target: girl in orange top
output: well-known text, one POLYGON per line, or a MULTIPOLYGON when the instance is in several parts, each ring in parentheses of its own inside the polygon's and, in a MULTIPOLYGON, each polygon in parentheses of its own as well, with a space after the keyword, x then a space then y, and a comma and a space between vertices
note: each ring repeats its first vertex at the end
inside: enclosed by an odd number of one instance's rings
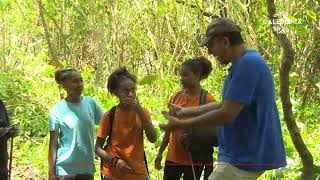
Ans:
POLYGON ((144 161, 144 152, 143 133, 144 131, 149 141, 153 143, 155 142, 157 137, 156 132, 151 122, 150 113, 146 109, 142 108, 136 97, 136 78, 128 72, 125 68, 120 68, 115 71, 109 76, 107 88, 111 94, 115 95, 119 98, 120 102, 116 107, 114 119, 112 126, 112 130, 110 135, 110 128, 109 111, 105 113, 100 122, 95 149, 96 154, 102 158, 103 162, 102 172, 105 180, 144 180, 148 179, 147 167, 144 161), (111 138, 104 149, 103 146, 107 136, 111 136, 111 138))
MULTIPOLYGON (((164 136, 157 156, 155 160, 155 168, 159 170, 159 169, 163 168, 161 166, 162 155, 169 142, 169 146, 167 154, 164 171, 164 180, 179 180, 183 174, 183 180, 194 180, 193 171, 191 166, 192 162, 190 155, 187 151, 185 147, 182 143, 182 139, 184 138, 185 130, 181 129, 177 129, 170 132, 166 131, 164 136)), ((210 61, 204 57, 199 57, 195 58, 189 59, 183 62, 180 71, 182 90, 174 94, 170 99, 169 103, 177 104, 181 106, 186 107, 199 106, 199 101, 201 90, 200 81, 207 78, 212 70, 212 66, 210 61)), ((213 164, 211 165, 213 161, 212 157, 213 147, 211 152, 207 154, 207 158, 210 165, 206 167, 205 174, 205 178, 206 180, 212 171, 213 164)), ((204 164, 194 166, 195 175, 197 179, 200 179, 204 164)), ((215 100, 212 95, 208 93, 206 97, 205 103, 209 103, 215 100)))

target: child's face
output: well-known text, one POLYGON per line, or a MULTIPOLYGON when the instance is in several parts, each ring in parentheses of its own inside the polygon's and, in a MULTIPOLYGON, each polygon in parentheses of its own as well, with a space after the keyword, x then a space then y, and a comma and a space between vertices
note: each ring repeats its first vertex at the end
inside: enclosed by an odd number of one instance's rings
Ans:
POLYGON ((184 89, 188 89, 195 86, 195 84, 197 84, 200 80, 200 75, 198 74, 193 73, 189 67, 184 65, 183 65, 180 70, 180 82, 182 86, 184 89))
POLYGON ((66 90, 68 95, 75 96, 80 96, 82 93, 84 85, 83 84, 83 80, 81 74, 75 71, 72 71, 68 78, 63 81, 62 85, 65 90, 66 90))
POLYGON ((120 100, 121 102, 124 99, 128 98, 133 99, 137 98, 136 97, 136 86, 135 82, 128 78, 126 78, 122 80, 119 85, 118 89, 116 93, 116 95, 120 100))

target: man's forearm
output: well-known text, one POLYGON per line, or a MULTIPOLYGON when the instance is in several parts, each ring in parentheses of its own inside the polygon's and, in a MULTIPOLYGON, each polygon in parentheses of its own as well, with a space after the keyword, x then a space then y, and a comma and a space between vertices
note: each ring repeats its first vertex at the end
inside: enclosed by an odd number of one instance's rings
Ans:
POLYGON ((207 112, 198 116, 182 121, 183 125, 181 125, 185 128, 195 127, 200 127, 209 126, 207 125, 213 126, 225 124, 231 122, 232 122, 233 118, 229 114, 225 112, 220 108, 220 109, 215 110, 207 112))
POLYGON ((186 116, 196 116, 206 113, 210 111, 212 111, 216 109, 218 109, 222 106, 222 102, 212 102, 201 106, 193 107, 186 108, 186 116))

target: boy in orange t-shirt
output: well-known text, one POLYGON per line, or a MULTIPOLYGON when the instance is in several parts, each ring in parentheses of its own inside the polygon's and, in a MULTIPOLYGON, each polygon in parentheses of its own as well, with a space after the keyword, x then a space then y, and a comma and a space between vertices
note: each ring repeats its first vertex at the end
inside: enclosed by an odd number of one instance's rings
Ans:
MULTIPOLYGON (((164 136, 157 156, 155 162, 155 168, 159 170, 161 167, 161 163, 163 151, 165 150, 169 143, 168 151, 166 157, 163 180, 179 180, 183 174, 183 180, 194 180, 194 174, 196 177, 196 179, 200 179, 203 170, 205 167, 204 173, 204 177, 206 180, 212 171, 213 167, 213 159, 212 155, 213 151, 213 146, 204 155, 207 162, 192 162, 191 155, 186 149, 182 142, 185 137, 186 130, 182 129, 176 129, 169 132, 166 131, 164 136)), ((200 98, 201 94, 204 90, 201 89, 200 82, 201 80, 206 79, 212 70, 212 66, 210 61, 203 57, 199 57, 195 58, 189 59, 183 62, 180 71, 182 90, 176 93, 174 93, 169 102, 170 103, 179 105, 183 107, 190 107, 199 106, 200 98)), ((213 96, 207 92, 205 99, 205 103, 209 103, 215 101, 213 96)))
POLYGON ((109 115, 110 111, 106 112, 100 122, 95 149, 96 154, 102 158, 103 162, 102 173, 104 177, 104 180, 144 180, 148 179, 148 174, 146 164, 144 160, 144 151, 143 132, 145 132, 147 137, 150 142, 154 143, 157 137, 156 132, 151 122, 150 113, 146 109, 142 108, 136 97, 136 78, 128 72, 125 68, 120 68, 115 71, 109 76, 107 85, 109 92, 115 95, 120 99, 120 103, 116 107, 114 115, 114 119, 112 125, 110 123, 109 115), (109 136, 108 143, 104 149, 103 146, 107 136, 109 136), (110 133, 110 126, 112 127, 111 134, 110 133))

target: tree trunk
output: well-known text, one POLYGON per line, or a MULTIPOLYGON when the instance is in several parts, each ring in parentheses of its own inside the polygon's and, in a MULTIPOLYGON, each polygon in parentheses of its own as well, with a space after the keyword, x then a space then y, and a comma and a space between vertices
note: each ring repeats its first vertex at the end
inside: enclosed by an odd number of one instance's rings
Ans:
POLYGON ((62 68, 62 64, 59 62, 57 57, 54 51, 51 43, 49 34, 47 26, 44 15, 44 10, 41 0, 37 0, 37 1, 39 8, 39 13, 42 24, 42 26, 44 30, 44 34, 46 41, 48 45, 48 47, 50 58, 49 64, 50 64, 56 67, 57 68, 62 68))
POLYGON ((227 9, 225 0, 222 0, 220 6, 219 4, 220 10, 220 17, 227 17, 227 9))
MULTIPOLYGON (((302 161, 303 167, 301 178, 303 180, 311 180, 313 176, 313 158, 311 154, 305 144, 302 138, 296 123, 293 117, 292 104, 290 99, 289 84, 289 75, 291 67, 294 61, 294 52, 290 42, 286 35, 282 33, 278 33, 275 29, 280 27, 271 23, 270 24, 273 33, 279 42, 282 48, 282 56, 280 70, 280 95, 282 103, 284 115, 284 119, 286 123, 291 137, 294 145, 302 161)), ((278 18, 275 17, 276 11, 274 0, 266 0, 267 4, 270 22, 277 22, 273 20, 278 18)))
MULTIPOLYGON (((48 45, 48 47, 50 58, 49 64, 53 65, 54 66, 58 69, 61 69, 63 66, 61 62, 59 62, 57 57, 54 51, 51 43, 49 34, 47 26, 44 15, 44 9, 41 0, 37 0, 37 1, 39 8, 39 13, 42 24, 42 26, 44 30, 44 35, 48 45)), ((59 85, 59 94, 61 99, 65 98, 63 96, 62 89, 59 85)))

